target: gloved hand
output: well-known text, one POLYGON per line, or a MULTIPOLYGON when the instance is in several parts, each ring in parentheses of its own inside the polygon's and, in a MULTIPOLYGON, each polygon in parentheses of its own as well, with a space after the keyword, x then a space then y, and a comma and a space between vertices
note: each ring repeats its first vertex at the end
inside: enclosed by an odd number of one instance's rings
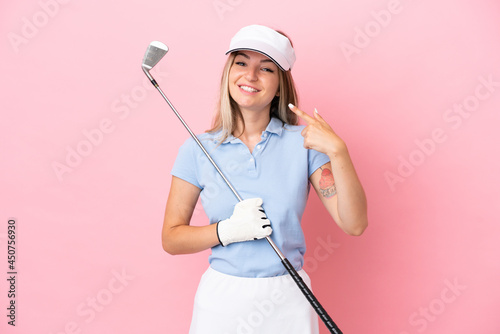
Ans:
POLYGON ((251 199, 247 199, 236 204, 232 216, 217 223, 217 235, 222 246, 226 246, 231 243, 243 241, 255 240, 264 238, 268 236, 273 232, 269 221, 262 207, 263 202, 261 198, 253 198, 251 199))

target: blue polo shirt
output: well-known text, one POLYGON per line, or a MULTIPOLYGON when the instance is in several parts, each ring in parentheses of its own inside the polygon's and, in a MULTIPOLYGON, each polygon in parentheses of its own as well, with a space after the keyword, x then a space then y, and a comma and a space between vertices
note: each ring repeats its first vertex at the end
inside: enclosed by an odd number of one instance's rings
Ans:
MULTIPOLYGON (((309 178, 314 171, 329 161, 329 157, 322 153, 304 148, 301 133, 304 126, 293 126, 285 124, 277 118, 272 118, 252 153, 240 139, 230 136, 220 144, 217 140, 220 133, 205 133, 198 136, 205 148, 243 199, 258 197, 263 198, 263 207, 271 223, 273 230, 271 238, 296 269, 301 269, 306 248, 301 221, 310 189, 309 178)), ((193 139, 189 138, 180 148, 171 174, 201 188, 201 202, 211 224, 231 217, 237 199, 193 139)), ((265 239, 234 243, 224 247, 219 245, 212 248, 209 263, 213 269, 226 274, 245 277, 266 277, 282 275, 287 273, 273 249, 265 239)))

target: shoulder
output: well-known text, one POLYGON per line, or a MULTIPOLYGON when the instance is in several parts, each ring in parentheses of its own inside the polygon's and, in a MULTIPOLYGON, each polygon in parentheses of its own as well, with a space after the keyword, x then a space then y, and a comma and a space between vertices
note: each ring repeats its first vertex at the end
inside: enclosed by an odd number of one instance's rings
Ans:
MULTIPOLYGON (((203 159, 205 155, 203 151, 193 137, 189 136, 184 142, 179 149, 179 154, 185 157, 187 156, 195 161, 199 161, 199 159, 203 159)), ((218 141, 218 133, 202 133, 196 135, 196 137, 206 151, 207 151, 211 154, 215 153, 220 144, 218 141)))
MULTIPOLYGON (((213 142, 217 139, 217 134, 213 133, 200 133, 202 134, 197 134, 196 136, 200 142, 201 142, 205 145, 207 143, 213 142)), ((181 146, 188 148, 196 147, 198 145, 197 144, 193 137, 189 136, 184 142, 181 146)))
MULTIPOLYGON (((177 156, 176 160, 176 164, 185 166, 185 164, 196 166, 203 157, 204 155, 203 150, 201 150, 198 144, 193 137, 190 136, 184 140, 183 144, 179 147, 177 156)), ((209 133, 203 133, 201 134, 195 135, 204 148, 210 152, 212 148, 216 145, 213 134, 209 133)))

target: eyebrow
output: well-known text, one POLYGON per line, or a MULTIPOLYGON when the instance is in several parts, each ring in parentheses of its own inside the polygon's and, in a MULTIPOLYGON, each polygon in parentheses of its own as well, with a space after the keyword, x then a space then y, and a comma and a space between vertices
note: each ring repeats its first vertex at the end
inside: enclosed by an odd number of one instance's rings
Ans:
MULTIPOLYGON (((249 58, 251 57, 246 54, 240 51, 239 50, 236 54, 236 56, 240 55, 246 57, 244 58, 251 59, 249 58)), ((268 62, 274 62, 271 59, 267 58, 265 59, 264 59, 260 61, 261 63, 268 62)))

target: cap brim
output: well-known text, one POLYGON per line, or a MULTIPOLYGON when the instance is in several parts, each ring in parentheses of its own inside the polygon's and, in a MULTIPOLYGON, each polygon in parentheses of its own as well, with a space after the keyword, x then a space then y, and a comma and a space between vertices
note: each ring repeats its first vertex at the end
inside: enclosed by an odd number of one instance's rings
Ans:
POLYGON ((259 53, 267 57, 276 65, 283 71, 287 71, 287 69, 285 69, 270 55, 263 51, 251 48, 245 48, 241 47, 243 48, 233 48, 229 50, 225 53, 226 55, 233 52, 240 51, 251 51, 259 53))

